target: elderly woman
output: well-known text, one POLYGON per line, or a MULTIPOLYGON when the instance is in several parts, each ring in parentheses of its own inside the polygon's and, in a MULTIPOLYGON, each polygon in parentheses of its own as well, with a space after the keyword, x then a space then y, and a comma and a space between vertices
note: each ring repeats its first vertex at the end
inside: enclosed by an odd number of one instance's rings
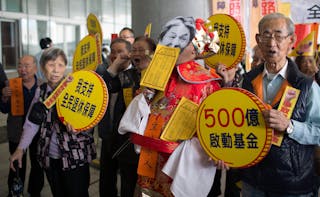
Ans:
POLYGON ((310 77, 312 77, 320 86, 320 75, 319 68, 316 62, 316 58, 313 56, 297 56, 295 60, 295 62, 298 66, 300 71, 310 77))
POLYGON ((136 38, 132 46, 131 55, 131 59, 134 65, 137 69, 139 73, 147 68, 150 62, 151 62, 152 56, 154 53, 156 49, 156 45, 153 39, 143 36, 141 36, 136 38))
POLYGON ((37 89, 23 128, 23 133, 18 147, 10 159, 10 166, 14 171, 13 161, 18 160, 20 168, 23 154, 30 144, 37 132, 40 132, 40 138, 38 144, 38 152, 40 162, 45 170, 48 181, 50 185, 53 196, 58 197, 89 197, 88 190, 90 180, 89 164, 91 160, 95 158, 96 152, 92 132, 75 133, 73 127, 67 123, 67 127, 58 119, 56 106, 54 106, 48 110, 38 110, 44 107, 41 101, 47 98, 50 94, 63 80, 67 64, 67 58, 65 54, 61 49, 55 48, 49 48, 44 51, 41 57, 40 62, 41 67, 48 82, 43 84, 37 89), (38 117, 44 117, 39 119, 38 117))

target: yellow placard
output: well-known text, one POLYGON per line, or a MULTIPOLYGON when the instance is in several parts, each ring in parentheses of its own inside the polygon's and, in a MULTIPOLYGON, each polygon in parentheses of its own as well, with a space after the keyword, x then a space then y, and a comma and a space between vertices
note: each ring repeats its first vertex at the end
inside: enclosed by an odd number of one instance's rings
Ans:
POLYGON ((20 78, 14 78, 9 80, 9 86, 12 91, 11 100, 11 112, 13 116, 20 116, 24 115, 24 100, 23 89, 22 78, 18 77, 20 78))
POLYGON ((81 131, 89 129, 95 126, 102 118, 104 114, 107 107, 108 101, 108 94, 106 85, 103 79, 96 73, 92 71, 79 71, 71 74, 73 79, 58 98, 56 104, 59 118, 64 124, 69 123, 74 127, 76 131, 81 131))
POLYGON ((123 88, 123 96, 126 107, 128 107, 128 106, 132 100, 133 98, 133 88, 129 87, 130 88, 123 88))
POLYGON ((144 35, 149 38, 150 38, 151 34, 152 23, 149 23, 146 27, 144 35))
POLYGON ((169 141, 173 141, 186 140, 192 138, 192 137, 196 131, 196 118, 198 107, 198 105, 190 100, 184 97, 183 96, 178 105, 162 133, 161 138, 163 140, 169 141))
POLYGON ((101 44, 99 38, 99 34, 94 34, 96 35, 88 35, 81 40, 78 44, 74 53, 73 64, 73 72, 81 70, 95 70, 98 65, 102 63, 101 48, 101 44))
MULTIPOLYGON (((289 86, 287 86, 282 97, 279 105, 278 108, 279 111, 283 112, 284 115, 289 119, 290 119, 294 109, 300 93, 300 90, 294 88, 289 86)), ((272 141, 272 145, 273 144, 280 147, 283 139, 283 133, 282 133, 275 131, 274 134, 272 141)))
POLYGON ((90 13, 87 18, 87 27, 89 34, 94 35, 98 33, 99 33, 100 43, 104 42, 103 41, 103 35, 101 26, 99 21, 95 15, 91 13, 90 13))
POLYGON ((271 146, 272 134, 273 130, 267 127, 264 119, 262 113, 266 108, 263 103, 258 97, 246 90, 238 88, 226 88, 217 91, 207 97, 200 105, 197 115, 197 134, 200 142, 203 148, 208 155, 215 160, 222 160, 231 167, 242 168, 248 167, 256 164, 262 160, 267 154, 271 146))
POLYGON ((312 31, 302 40, 298 44, 295 49, 293 49, 289 56, 314 56, 315 53, 317 48, 317 41, 315 38, 317 34, 317 32, 316 31, 312 31))
POLYGON ((140 85, 143 86, 155 89, 162 91, 164 91, 172 71, 179 55, 180 49, 178 48, 174 48, 161 45, 158 44, 154 55, 149 66, 148 67, 141 81, 140 85))
POLYGON ((237 65, 242 59, 245 51, 246 44, 246 40, 244 32, 242 27, 240 23, 235 19, 231 16, 226 14, 217 14, 210 16, 205 24, 209 32, 217 31, 218 33, 220 42, 219 43, 220 48, 219 52, 215 55, 205 59, 205 63, 209 66, 214 68, 218 64, 222 63, 228 67, 233 67, 237 65))

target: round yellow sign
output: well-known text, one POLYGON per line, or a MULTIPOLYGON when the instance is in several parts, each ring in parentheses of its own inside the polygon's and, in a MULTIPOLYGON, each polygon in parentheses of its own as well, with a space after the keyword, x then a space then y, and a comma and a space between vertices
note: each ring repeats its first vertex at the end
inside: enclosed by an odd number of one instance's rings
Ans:
POLYGON ((60 119, 64 124, 68 123, 72 125, 77 131, 81 131, 89 129, 95 126, 103 117, 107 107, 108 101, 108 93, 106 85, 103 79, 96 73, 92 71, 78 71, 73 73, 69 76, 72 80, 58 98, 56 103, 58 115, 60 119))
POLYGON ((101 48, 101 44, 99 40, 98 35, 87 35, 79 42, 74 53, 73 61, 72 64, 73 68, 73 72, 81 70, 91 70, 95 71, 97 66, 101 64, 102 64, 101 48))
POLYGON ((245 51, 246 44, 246 40, 244 32, 242 27, 240 23, 235 19, 231 16, 226 14, 216 14, 209 17, 205 25, 209 32, 217 31, 218 33, 220 42, 219 43, 220 48, 217 54, 205 59, 205 63, 209 66, 214 68, 218 64, 224 64, 227 68, 236 66, 242 59, 245 51))
POLYGON ((87 27, 89 34, 94 35, 98 33, 99 33, 100 43, 104 42, 103 41, 103 35, 101 26, 99 21, 95 15, 91 13, 90 13, 87 18, 87 27))
POLYGON ((222 160, 231 167, 244 168, 254 165, 262 160, 267 154, 271 146, 273 130, 267 127, 261 112, 266 109, 266 106, 253 94, 246 90, 238 88, 225 88, 215 92, 206 98, 200 105, 197 116, 197 134, 200 142, 206 153, 215 160, 222 160))

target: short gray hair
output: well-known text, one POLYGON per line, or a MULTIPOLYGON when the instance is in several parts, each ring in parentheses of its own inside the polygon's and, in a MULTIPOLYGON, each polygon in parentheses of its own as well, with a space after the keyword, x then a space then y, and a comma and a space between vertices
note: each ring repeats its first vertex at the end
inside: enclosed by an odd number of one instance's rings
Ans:
POLYGON ((58 48, 52 47, 45 49, 42 54, 40 60, 40 65, 42 69, 44 69, 47 62, 51 60, 55 60, 60 56, 61 56, 66 66, 67 64, 67 57, 63 50, 58 48))
POLYGON ((288 17, 287 17, 284 15, 280 13, 273 13, 266 15, 260 20, 258 25, 259 31, 259 33, 262 33, 262 28, 265 22, 266 22, 273 19, 285 19, 286 23, 287 30, 289 35, 290 35, 294 34, 295 30, 295 27, 293 21, 288 17))

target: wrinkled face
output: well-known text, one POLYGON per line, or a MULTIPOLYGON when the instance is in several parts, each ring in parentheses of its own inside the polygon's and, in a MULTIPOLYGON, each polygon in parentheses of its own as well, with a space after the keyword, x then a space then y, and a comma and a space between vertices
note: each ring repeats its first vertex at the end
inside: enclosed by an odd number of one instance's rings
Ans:
POLYGON ((17 68, 18 73, 19 77, 21 77, 23 81, 26 81, 31 79, 34 78, 35 72, 36 74, 37 68, 36 63, 35 63, 33 58, 30 56, 24 56, 19 60, 19 64, 17 68))
POLYGON ((121 61, 119 62, 120 66, 118 69, 121 70, 125 70, 130 63, 129 55, 130 57, 130 51, 126 48, 126 44, 124 43, 114 43, 111 47, 110 60, 112 62, 114 62, 118 55, 119 56, 121 57, 121 61))
POLYGON ((149 64, 151 60, 150 56, 152 52, 151 51, 148 44, 145 40, 140 40, 133 43, 131 53, 131 58, 133 63, 140 71, 146 69, 149 64))
POLYGON ((317 66, 316 65, 315 59, 311 56, 303 56, 301 61, 300 65, 298 65, 301 72, 311 77, 313 77, 319 70, 317 66))
POLYGON ((261 31, 256 36, 256 40, 260 48, 262 53, 265 60, 269 65, 273 64, 277 64, 284 65, 287 55, 290 51, 294 43, 295 39, 295 35, 289 35, 287 28, 285 19, 273 19, 265 22, 262 26, 261 31))
POLYGON ((44 74, 47 79, 50 86, 52 87, 56 87, 60 82, 63 79, 66 69, 67 64, 66 66, 64 59, 60 56, 59 56, 54 60, 50 60, 45 64, 44 69, 44 74))
POLYGON ((176 47, 181 49, 185 48, 188 44, 190 40, 190 33, 188 28, 181 22, 172 26, 171 27, 166 33, 161 40, 160 43, 163 45, 171 47, 176 47))
POLYGON ((125 40, 126 40, 132 44, 133 44, 134 40, 134 35, 128 30, 125 30, 121 31, 121 32, 119 36, 121 38, 125 40))
POLYGON ((114 43, 111 48, 110 59, 112 63, 116 58, 118 54, 119 55, 123 56, 127 56, 131 53, 127 50, 125 43, 114 43))

